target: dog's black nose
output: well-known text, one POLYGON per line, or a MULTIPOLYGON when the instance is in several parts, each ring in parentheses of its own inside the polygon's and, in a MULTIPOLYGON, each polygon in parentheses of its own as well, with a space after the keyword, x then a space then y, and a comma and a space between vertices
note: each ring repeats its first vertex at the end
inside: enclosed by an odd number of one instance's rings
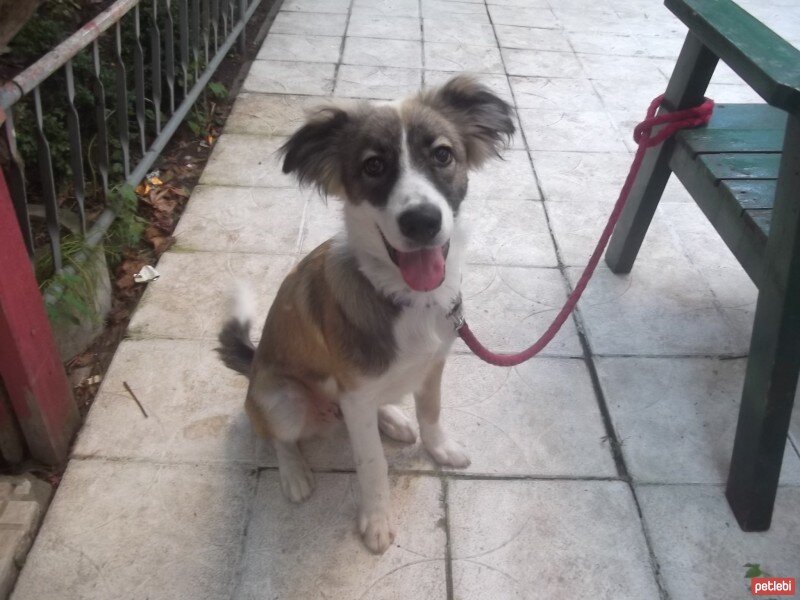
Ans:
POLYGON ((423 244, 429 242, 437 235, 441 228, 442 220, 442 214, 439 208, 432 204, 428 203, 424 203, 413 207, 401 213, 398 219, 398 223, 401 233, 410 240, 423 244))

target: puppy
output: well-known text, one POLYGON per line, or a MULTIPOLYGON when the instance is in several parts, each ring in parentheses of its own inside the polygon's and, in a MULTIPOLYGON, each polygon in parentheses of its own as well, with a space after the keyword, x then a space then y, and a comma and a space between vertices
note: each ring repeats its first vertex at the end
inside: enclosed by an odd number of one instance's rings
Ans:
POLYGON ((454 317, 460 314, 461 261, 464 241, 459 228, 459 210, 467 191, 468 173, 499 153, 514 132, 510 105, 471 78, 459 75, 441 87, 395 103, 320 107, 282 147, 284 173, 294 173, 301 184, 310 184, 344 201, 344 231, 307 255, 285 279, 270 310, 257 349, 248 338, 253 316, 242 304, 220 333, 220 354, 228 366, 250 376, 245 406, 256 432, 272 440, 276 451, 282 488, 288 499, 298 502, 310 496, 314 478, 298 447, 298 441, 321 433, 343 419, 351 441, 361 493, 358 526, 367 547, 378 554, 387 550, 395 535, 390 516, 388 472, 379 432, 406 443, 416 441, 411 422, 396 406, 408 393, 414 395, 421 439, 426 450, 440 466, 465 467, 470 463, 465 451, 448 437, 440 422, 441 380, 445 359, 456 336, 454 317))

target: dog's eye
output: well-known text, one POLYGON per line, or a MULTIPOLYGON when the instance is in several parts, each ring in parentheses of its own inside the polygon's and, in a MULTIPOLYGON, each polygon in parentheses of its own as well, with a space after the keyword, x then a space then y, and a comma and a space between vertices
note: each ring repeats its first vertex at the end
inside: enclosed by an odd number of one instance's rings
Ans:
POLYGON ((449 165, 453 158, 452 152, 449 147, 444 146, 440 146, 434 149, 433 155, 436 162, 443 166, 449 165))
POLYGON ((379 175, 384 171, 385 165, 384 161, 378 157, 374 156, 365 160, 363 164, 363 169, 366 174, 372 177, 375 177, 379 175))

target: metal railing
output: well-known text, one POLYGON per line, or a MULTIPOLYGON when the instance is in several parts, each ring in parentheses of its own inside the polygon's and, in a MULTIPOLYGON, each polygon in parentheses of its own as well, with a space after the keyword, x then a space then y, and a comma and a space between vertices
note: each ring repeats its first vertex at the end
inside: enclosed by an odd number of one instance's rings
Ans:
POLYGON ((62 262, 61 243, 65 209, 72 213, 88 249, 98 245, 116 216, 109 202, 110 187, 117 183, 139 184, 203 90, 238 37, 244 53, 246 24, 262 0, 119 0, 18 75, 0 86, 0 136, 7 145, 6 175, 19 224, 30 256, 37 248, 48 244, 55 272, 69 269, 62 262), (70 158, 59 174, 54 171, 51 144, 52 118, 48 119, 48 106, 65 106, 66 122, 54 124, 67 132, 70 158), (37 178, 30 177, 18 145, 15 115, 26 103, 34 105, 25 112, 36 148, 37 178), (93 118, 81 121, 77 102, 75 66, 80 59, 85 80, 78 80, 85 108, 87 90, 94 105, 93 118), (102 199, 100 215, 87 224, 87 195, 102 199), (32 217, 43 216, 43 226, 32 228, 32 217), (56 78, 60 88, 46 88, 56 78), (29 201, 34 194, 41 203, 29 201))

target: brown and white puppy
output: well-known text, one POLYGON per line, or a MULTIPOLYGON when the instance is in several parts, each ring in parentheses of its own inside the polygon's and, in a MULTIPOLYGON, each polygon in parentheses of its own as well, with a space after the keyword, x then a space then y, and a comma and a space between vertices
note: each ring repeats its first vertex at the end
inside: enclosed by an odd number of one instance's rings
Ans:
POLYGON ((421 439, 428 452, 439 464, 464 468, 470 461, 462 448, 448 437, 440 423, 440 385, 445 359, 456 336, 450 314, 460 308, 461 259, 464 241, 458 227, 459 208, 467 192, 468 172, 497 154, 514 132, 510 106, 474 80, 460 75, 437 89, 391 104, 360 103, 349 107, 321 107, 283 146, 283 172, 294 173, 302 184, 315 184, 323 193, 344 199, 345 230, 307 255, 285 279, 270 310, 258 348, 248 339, 252 316, 242 302, 220 335, 220 352, 227 365, 250 376, 245 406, 256 431, 274 442, 283 491, 292 501, 302 501, 312 492, 313 476, 297 445, 298 441, 322 432, 343 417, 350 436, 361 491, 359 528, 370 551, 384 552, 395 538, 389 512, 389 482, 379 432, 408 443, 417 438, 410 422, 396 406, 409 392, 414 394, 421 439))

